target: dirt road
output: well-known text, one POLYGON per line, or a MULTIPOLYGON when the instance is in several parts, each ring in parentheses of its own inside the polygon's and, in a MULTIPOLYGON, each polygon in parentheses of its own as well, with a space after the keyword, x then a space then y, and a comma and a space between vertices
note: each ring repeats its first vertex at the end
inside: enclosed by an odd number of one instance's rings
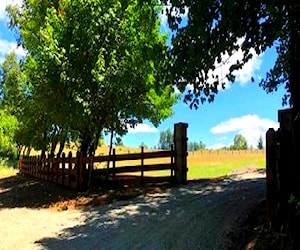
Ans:
POLYGON ((222 249, 236 249, 231 240, 231 235, 253 207, 260 203, 265 197, 265 174, 257 172, 253 174, 240 174, 217 182, 201 183, 191 183, 185 186, 167 189, 160 193, 143 195, 132 199, 114 202, 110 204, 76 210, 59 211, 43 208, 0 208, 0 249, 199 249, 203 250, 222 249))

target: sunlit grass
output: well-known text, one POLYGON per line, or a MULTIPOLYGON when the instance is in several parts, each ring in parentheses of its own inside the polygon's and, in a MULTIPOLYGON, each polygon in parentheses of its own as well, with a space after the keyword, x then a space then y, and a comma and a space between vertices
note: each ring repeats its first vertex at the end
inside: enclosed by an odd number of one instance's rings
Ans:
MULTIPOLYGON (((227 175, 237 170, 248 167, 265 168, 265 151, 261 150, 245 150, 237 151, 215 150, 204 150, 202 151, 190 152, 187 159, 188 175, 188 180, 199 179, 214 178, 227 175)), ((124 146, 117 146, 115 148, 116 154, 141 153, 141 148, 132 148, 124 146)), ((156 171, 144 172, 144 176, 170 176, 170 170, 165 170, 161 171, 156 171)), ((159 159, 145 159, 143 164, 149 164, 170 163, 170 158, 163 158, 159 159)), ((121 161, 116 163, 116 167, 135 165, 141 165, 141 161, 139 159, 134 161, 121 161)), ((109 151, 109 147, 106 145, 97 148, 95 155, 108 155, 109 151)), ((70 147, 66 147, 64 151, 66 155, 71 151, 74 158, 77 150, 76 144, 70 147)), ((106 168, 108 162, 94 163, 95 168, 106 168)), ((137 173, 133 173, 133 175, 142 175, 138 171, 137 173)), ((145 149, 145 152, 151 150, 145 149)), ((110 167, 112 167, 112 163, 110 163, 110 167)))
POLYGON ((0 179, 6 178, 12 176, 13 176, 17 174, 18 170, 13 168, 0 165, 0 179))
POLYGON ((188 169, 189 167, 188 175, 188 179, 211 178, 227 175, 235 171, 246 167, 250 167, 265 168, 265 151, 255 151, 247 150, 245 151, 206 151, 190 152, 188 158, 188 169))
MULTIPOLYGON (((236 151, 214 151, 205 150, 203 151, 190 152, 187 159, 188 175, 188 180, 199 179, 214 178, 231 174, 232 172, 248 167, 265 168, 265 152, 256 150, 236 151)), ((157 171, 145 172, 143 176, 170 176, 170 170, 165 170, 161 171, 157 171)), ((166 163, 170 163, 170 159, 166 158, 164 159, 153 159, 145 160, 144 164, 166 163)), ((124 161, 116 163, 116 167, 126 166, 131 165, 139 165, 141 161, 124 161)), ((135 173, 135 175, 139 175, 142 173, 135 173)))

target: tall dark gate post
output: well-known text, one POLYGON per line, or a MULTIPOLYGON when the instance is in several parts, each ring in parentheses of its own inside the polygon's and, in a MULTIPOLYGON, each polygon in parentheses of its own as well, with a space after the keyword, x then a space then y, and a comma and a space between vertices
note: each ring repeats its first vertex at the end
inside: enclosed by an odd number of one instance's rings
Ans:
POLYGON ((279 212, 278 216, 279 222, 283 222, 285 218, 288 213, 288 202, 291 192, 292 194, 293 178, 294 180, 293 173, 293 135, 292 131, 293 123, 293 116, 292 109, 288 109, 284 110, 279 110, 278 114, 280 126, 279 138, 280 146, 279 159, 278 166, 279 188, 280 186, 279 193, 279 212))
POLYGON ((187 142, 188 138, 187 137, 187 132, 188 124, 186 123, 178 123, 174 125, 174 134, 175 154, 175 182, 178 184, 185 184, 187 181, 187 170, 188 172, 187 163, 187 142))
POLYGON ((279 188, 278 181, 278 168, 277 163, 279 151, 278 153, 278 148, 277 141, 278 143, 277 132, 272 128, 271 128, 267 131, 266 136, 266 172, 267 204, 267 214, 269 222, 273 224, 275 221, 276 216, 277 218, 278 198, 278 192, 279 188))

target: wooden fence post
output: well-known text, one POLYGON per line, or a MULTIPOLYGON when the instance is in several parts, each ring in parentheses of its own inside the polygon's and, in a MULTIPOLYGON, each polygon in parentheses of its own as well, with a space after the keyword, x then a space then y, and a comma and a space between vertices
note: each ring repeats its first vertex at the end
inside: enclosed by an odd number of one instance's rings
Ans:
POLYGON ((68 187, 71 187, 71 182, 72 166, 72 152, 70 151, 68 155, 68 187))
POLYGON ((113 169, 113 180, 115 180, 115 175, 116 161, 116 151, 114 147, 113 150, 112 161, 113 167, 112 165, 113 169))
POLYGON ((55 178, 56 183, 59 183, 59 158, 60 158, 58 154, 54 160, 55 165, 55 169, 56 179, 55 178))
POLYGON ((141 184, 144 185, 144 148, 142 145, 141 150, 141 184))
POLYGON ((61 180, 63 187, 65 184, 65 159, 66 161, 65 157, 65 153, 63 151, 62 156, 62 169, 61 180))
POLYGON ((77 150, 77 154, 76 156, 77 160, 76 163, 77 161, 76 168, 76 188, 80 191, 82 191, 83 183, 83 163, 82 154, 78 151, 77 150))
POLYGON ((286 214, 288 214, 288 202, 290 195, 292 191, 293 177, 293 144, 292 146, 293 138, 292 128, 293 124, 293 114, 291 109, 284 110, 279 110, 278 114, 280 125, 280 131, 278 135, 279 140, 280 144, 279 153, 278 165, 279 195, 279 206, 277 218, 278 220, 278 225, 282 223, 285 219, 286 214))
POLYGON ((278 141, 277 134, 273 128, 271 128, 267 131, 266 136, 266 174, 267 204, 267 215, 269 222, 274 222, 274 220, 276 216, 278 204, 278 181, 277 164, 278 156, 277 143, 278 141))
POLYGON ((171 147, 171 169, 170 173, 171 177, 171 182, 174 182, 174 172, 175 168, 174 155, 175 155, 174 148, 174 144, 172 144, 171 147))
POLYGON ((174 133, 175 153, 175 180, 177 184, 185 184, 187 181, 187 170, 188 172, 187 165, 187 139, 188 141, 187 134, 187 130, 188 124, 186 123, 178 123, 174 125, 174 133))

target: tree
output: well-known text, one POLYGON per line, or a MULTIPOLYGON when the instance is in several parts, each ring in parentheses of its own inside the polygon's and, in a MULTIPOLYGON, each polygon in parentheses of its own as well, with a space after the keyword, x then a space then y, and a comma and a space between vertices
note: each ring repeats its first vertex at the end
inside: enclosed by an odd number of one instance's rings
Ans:
POLYGON ((187 84, 194 85, 184 98, 193 107, 197 108, 200 102, 213 101, 220 87, 225 87, 226 81, 235 82, 234 72, 240 69, 253 57, 254 53, 261 54, 268 48, 275 45, 278 53, 277 61, 260 85, 269 92, 276 90, 280 84, 284 84, 287 92, 283 99, 284 103, 291 103, 295 110, 295 117, 300 109, 300 73, 299 69, 300 55, 300 9, 298 0, 276 1, 262 0, 257 1, 245 0, 222 1, 212 0, 208 1, 184 0, 170 0, 171 8, 167 13, 169 25, 176 33, 172 40, 172 53, 174 60, 172 69, 175 82, 180 90, 184 91, 187 84), (242 59, 231 62, 229 73, 223 77, 211 74, 216 68, 229 63, 228 58, 238 51, 240 48, 243 54, 242 59), (180 25, 182 18, 180 14, 184 13, 188 8, 188 18, 187 25, 180 25))
POLYGON ((124 144, 122 138, 123 137, 116 137, 115 144, 117 146, 124 146, 124 144))
POLYGON ((165 150, 167 150, 171 149, 171 145, 173 144, 173 134, 170 129, 169 127, 166 131, 161 131, 160 134, 159 139, 158 148, 165 150))
POLYGON ((33 99, 41 111, 41 116, 44 120, 43 135, 45 145, 52 144, 51 148, 55 148, 58 140, 64 141, 68 133, 73 133, 79 138, 81 152, 85 155, 93 155, 102 132, 106 130, 113 134, 124 135, 127 131, 129 125, 133 127, 144 119, 148 119, 156 126, 164 119, 172 114, 172 106, 177 99, 172 86, 166 86, 169 81, 169 75, 167 69, 170 63, 166 42, 166 36, 159 34, 158 11, 155 7, 156 1, 149 1, 142 3, 136 0, 132 1, 77 0, 73 1, 63 0, 53 1, 25 1, 21 9, 14 7, 8 8, 11 18, 11 26, 20 29, 20 42, 28 52, 24 65, 26 73, 33 88, 33 99))
POLYGON ((22 110, 26 97, 26 92, 29 88, 26 88, 25 76, 22 71, 21 66, 14 52, 11 52, 6 56, 4 61, 0 68, 0 106, 6 109, 10 114, 14 115, 18 113, 22 110))
POLYGON ((195 142, 189 142, 188 145, 188 151, 191 151, 204 150, 206 146, 205 145, 201 140, 199 143, 195 142))
POLYGON ((263 140, 262 136, 260 136, 258 142, 257 148, 260 150, 262 150, 264 148, 263 145, 263 140))
POLYGON ((148 149, 148 147, 143 141, 139 146, 141 149, 143 146, 144 149, 148 149))
MULTIPOLYGON (((10 146, 14 145, 14 149, 9 150, 10 159, 13 155, 19 157, 21 150, 22 150, 24 138, 22 138, 21 128, 24 111, 26 105, 28 101, 29 89, 26 83, 26 79, 25 75, 22 71, 21 64, 17 58, 15 52, 10 52, 12 53, 7 54, 3 63, 0 67, 0 108, 2 117, 0 126, 4 126, 2 131, 7 131, 5 136, 7 141, 9 135, 10 146), (11 123, 11 128, 8 132, 4 127, 11 123)), ((30 126, 32 124, 27 124, 30 126)))
POLYGON ((231 149, 236 150, 245 150, 249 147, 247 145, 247 141, 241 134, 237 134, 234 138, 234 142, 232 146, 231 145, 231 149))
MULTIPOLYGON (((300 131, 300 17, 300 0, 259 0, 255 1, 249 0, 226 0, 222 1, 216 0, 201 1, 193 0, 164 0, 163 2, 172 6, 168 12, 168 21, 175 34, 172 40, 172 54, 174 62, 172 68, 172 75, 179 90, 183 92, 189 83, 194 88, 189 88, 185 97, 185 102, 189 103, 190 107, 197 108, 201 102, 213 101, 220 88, 224 88, 227 81, 235 82, 234 72, 240 69, 253 57, 254 53, 261 54, 268 48, 275 46, 277 53, 277 57, 274 67, 267 73, 266 78, 259 83, 267 92, 276 91, 281 84, 287 90, 283 98, 283 104, 291 104, 291 117, 286 119, 291 121, 290 126, 291 132, 288 138, 280 138, 281 143, 287 140, 285 144, 288 148, 285 155, 281 154, 279 169, 284 169, 283 176, 291 176, 281 187, 286 188, 279 197, 273 197, 280 201, 280 210, 277 214, 288 214, 288 200, 290 195, 295 193, 298 199, 300 198, 300 174, 299 167, 300 157, 299 153, 300 131), (214 75, 212 71, 229 63, 229 73, 224 76, 214 75), (240 49, 243 58, 230 62, 229 58, 240 49), (188 18, 187 25, 181 24, 181 14, 188 9, 188 18)), ((288 228, 295 228, 294 233, 296 237, 291 237, 296 241, 298 230, 296 226, 299 221, 292 225, 288 228)), ((278 216, 281 223, 284 224, 283 218, 294 218, 290 216, 278 216)))
POLYGON ((17 149, 17 146, 14 139, 17 128, 18 130, 18 125, 19 125, 17 120, 16 117, 9 114, 4 110, 0 108, 0 157, 3 158, 7 158, 11 160, 15 159, 17 152, 16 147, 17 149))
POLYGON ((199 150, 205 150, 206 146, 201 140, 199 143, 199 150))

